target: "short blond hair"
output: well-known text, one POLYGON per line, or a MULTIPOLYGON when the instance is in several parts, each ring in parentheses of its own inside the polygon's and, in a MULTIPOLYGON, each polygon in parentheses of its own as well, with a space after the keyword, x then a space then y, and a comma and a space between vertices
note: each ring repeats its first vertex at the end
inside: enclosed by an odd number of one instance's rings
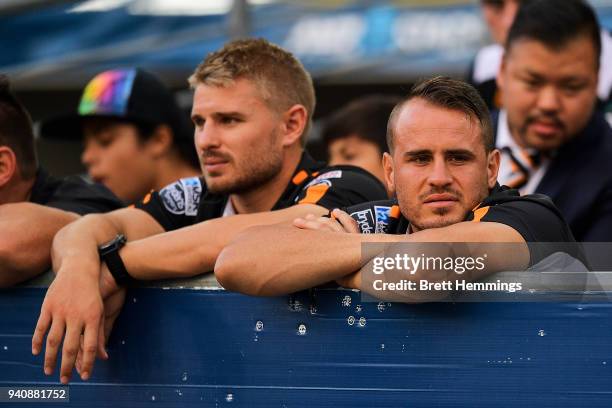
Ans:
POLYGON ((297 104, 304 106, 309 117, 301 138, 302 147, 305 145, 306 137, 310 127, 315 106, 315 93, 311 77, 299 60, 286 50, 264 39, 242 39, 227 43, 219 50, 211 53, 202 61, 188 80, 193 89, 199 84, 225 87, 231 85, 238 79, 243 78, 253 81, 260 91, 265 102, 273 109, 279 112, 283 112, 297 104))

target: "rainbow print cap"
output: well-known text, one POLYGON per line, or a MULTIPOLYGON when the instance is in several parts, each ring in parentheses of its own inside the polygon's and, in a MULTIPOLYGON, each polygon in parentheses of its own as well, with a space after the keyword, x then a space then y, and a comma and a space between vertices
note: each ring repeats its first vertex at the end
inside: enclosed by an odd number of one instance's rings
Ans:
POLYGON ((181 111, 172 93, 153 75, 141 69, 133 68, 129 69, 116 69, 102 72, 91 79, 84 89, 76 113, 56 117, 43 122, 40 131, 42 138, 61 139, 73 139, 82 137, 82 121, 92 117, 119 120, 136 123, 156 124, 166 124, 172 129, 176 138, 192 138, 193 133, 186 114, 181 111))
POLYGON ((127 111, 127 107, 136 74, 136 70, 110 70, 102 73, 93 78, 87 85, 82 95, 78 109, 79 115, 105 114, 114 114, 120 116, 124 116, 127 111))

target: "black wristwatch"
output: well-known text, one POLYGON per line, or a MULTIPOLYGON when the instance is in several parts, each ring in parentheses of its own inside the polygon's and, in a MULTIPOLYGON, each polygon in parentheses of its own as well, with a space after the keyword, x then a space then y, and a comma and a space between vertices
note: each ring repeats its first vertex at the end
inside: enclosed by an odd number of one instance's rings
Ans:
POLYGON ((98 250, 101 261, 105 262, 110 272, 118 285, 125 286, 135 281, 128 273, 122 260, 119 254, 119 250, 126 244, 127 240, 123 234, 118 234, 114 239, 107 243, 99 246, 98 250))

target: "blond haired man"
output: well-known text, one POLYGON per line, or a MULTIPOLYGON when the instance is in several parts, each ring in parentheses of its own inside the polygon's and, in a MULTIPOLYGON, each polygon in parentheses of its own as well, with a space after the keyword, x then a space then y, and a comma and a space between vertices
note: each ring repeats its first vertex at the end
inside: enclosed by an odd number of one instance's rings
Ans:
POLYGON ((51 374, 55 366, 57 352, 64 334, 60 377, 63 383, 68 382, 78 353, 78 366, 82 380, 90 377, 96 352, 105 359, 104 339, 126 292, 116 286, 134 279, 154 279, 193 276, 213 269, 218 254, 235 235, 250 226, 286 222, 309 213, 324 214, 333 208, 386 197, 386 192, 381 183, 367 172, 351 166, 329 168, 313 161, 303 149, 304 139, 314 110, 315 100, 311 77, 290 53, 264 40, 247 39, 233 42, 206 57, 190 79, 194 92, 192 119, 195 126, 195 141, 204 177, 183 179, 147 196, 133 208, 114 212, 100 217, 87 217, 58 233, 53 244, 54 269, 57 275, 45 298, 32 342, 33 353, 39 354, 46 331, 45 374, 51 374))

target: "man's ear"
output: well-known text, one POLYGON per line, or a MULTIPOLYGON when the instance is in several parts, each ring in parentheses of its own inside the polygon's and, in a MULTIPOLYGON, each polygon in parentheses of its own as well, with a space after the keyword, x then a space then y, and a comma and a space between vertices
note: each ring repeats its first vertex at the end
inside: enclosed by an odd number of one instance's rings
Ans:
POLYGON ((297 104, 287 110, 283 115, 283 122, 282 143, 283 147, 291 146, 297 142, 299 143, 309 119, 307 110, 303 105, 297 104))
POLYGON ((2 187, 8 183, 14 176, 17 170, 17 159, 15 154, 13 150, 7 146, 0 146, 0 187, 2 187))
POLYGON ((385 152, 383 155, 383 166, 385 182, 388 190, 391 194, 395 194, 395 187, 394 172, 393 159, 390 153, 385 152))
POLYGON ((498 174, 500 166, 501 156, 499 149, 495 149, 488 154, 487 176, 488 184, 489 189, 492 189, 495 185, 497 181, 498 174))
POLYGON ((173 138, 174 136, 172 130, 166 125, 158 125, 155 129, 151 137, 146 140, 145 143, 147 149, 153 156, 157 158, 162 156, 166 154, 172 148, 173 138))

